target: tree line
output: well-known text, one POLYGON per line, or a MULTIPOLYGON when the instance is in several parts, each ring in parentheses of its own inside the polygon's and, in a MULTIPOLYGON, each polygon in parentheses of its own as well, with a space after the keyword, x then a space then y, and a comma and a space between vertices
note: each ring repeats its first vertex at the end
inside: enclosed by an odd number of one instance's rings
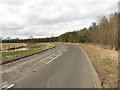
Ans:
POLYGON ((79 43, 89 43, 100 44, 101 46, 102 47, 108 49, 118 49, 118 37, 120 36, 118 36, 120 32, 118 32, 119 24, 118 26, 119 21, 120 21, 118 17, 120 16, 120 14, 116 13, 115 13, 113 14, 112 14, 108 17, 103 16, 99 21, 98 23, 92 23, 92 25, 88 28, 84 28, 80 30, 76 31, 70 32, 65 33, 57 37, 43 38, 39 38, 23 39, 18 39, 2 40, 3 43, 7 42, 8 43, 27 43, 25 42, 29 43, 33 43, 46 42, 62 42, 79 43))
POLYGON ((22 39, 8 39, 10 40, 6 39, 4 39, 3 38, 2 43, 35 43, 48 42, 57 42, 58 41, 58 37, 51 37, 47 38, 36 38, 22 39))
POLYGON ((119 46, 118 39, 118 38, 120 34, 118 36, 118 28, 119 30, 118 24, 119 22, 118 21, 120 21, 120 19, 118 20, 118 13, 113 13, 115 14, 111 14, 109 17, 109 18, 104 16, 100 19, 98 24, 94 23, 92 23, 92 24, 89 28, 85 28, 78 31, 68 32, 64 34, 59 37, 59 41, 63 42, 78 43, 89 43, 100 44, 101 46, 102 47, 108 49, 118 49, 118 44, 119 46))

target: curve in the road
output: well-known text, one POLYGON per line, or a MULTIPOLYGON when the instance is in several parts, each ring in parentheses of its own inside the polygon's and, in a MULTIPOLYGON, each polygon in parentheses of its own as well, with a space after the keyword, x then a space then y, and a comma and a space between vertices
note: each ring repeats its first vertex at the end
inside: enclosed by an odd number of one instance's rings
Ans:
MULTIPOLYGON (((4 66, 5 69, 3 71, 3 78, 4 82, 7 82, 6 88, 7 87, 12 84, 14 84, 14 88, 94 88, 95 86, 93 80, 93 79, 89 66, 86 55, 81 48, 77 47, 78 46, 68 45, 58 44, 56 49, 51 52, 52 50, 43 54, 43 55, 47 55, 43 58, 39 58, 42 57, 42 53, 40 56, 40 54, 31 58, 30 59, 29 57, 30 61, 24 61, 22 62, 23 64, 16 62, 13 66, 14 68, 12 69, 7 69, 7 67, 11 65, 11 64, 4 66), (13 74, 18 78, 13 78, 13 74), (20 75, 20 73, 24 73, 23 72, 25 73, 20 75), (11 77, 12 79, 10 79, 11 77), (52 53, 49 53, 50 52, 52 53), (47 54, 48 53, 50 54, 47 54), (18 67, 20 68, 17 68, 18 67), (7 70, 9 71, 6 71, 7 70), (21 69, 21 72, 20 71, 21 69), (26 71, 28 72, 25 72, 26 71)), ((12 65, 11 67, 12 68, 12 65)))

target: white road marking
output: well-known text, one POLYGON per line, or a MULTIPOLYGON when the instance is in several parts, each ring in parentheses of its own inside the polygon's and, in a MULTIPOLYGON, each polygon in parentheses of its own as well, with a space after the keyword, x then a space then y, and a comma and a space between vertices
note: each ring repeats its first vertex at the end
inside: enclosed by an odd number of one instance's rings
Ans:
MULTIPOLYGON (((58 56, 57 54, 53 53, 53 54, 41 60, 39 63, 43 62, 48 64, 57 58, 61 55, 63 54, 61 52, 58 56), (53 59, 47 62, 45 60, 49 58, 49 59, 53 59), (57 55, 54 59, 52 56, 54 55, 57 55)), ((61 49, 57 51, 59 52, 63 49, 61 48, 61 49)), ((66 49, 66 51, 67 51, 67 50, 66 49)))
POLYGON ((6 88, 8 85, 8 83, 7 82, 3 82, 2 85, 2 89, 6 88))
POLYGON ((2 85, 2 89, 6 88, 7 86, 8 85, 4 85, 3 87, 2 85))
POLYGON ((44 63, 47 63, 45 60, 44 63))
POLYGON ((54 58, 50 56, 49 56, 48 58, 54 58))
POLYGON ((63 54, 61 52, 60 54, 48 62, 46 63, 48 64, 63 54))
POLYGON ((52 55, 48 56, 48 58, 52 58, 58 54, 50 54, 52 55))
POLYGON ((59 51, 58 49, 58 52, 62 50, 62 47, 59 51))
POLYGON ((68 49, 63 50, 66 52, 68 49))
POLYGON ((9 89, 15 86, 15 84, 12 84, 10 85, 5 89, 9 89))
POLYGON ((48 57, 45 58, 38 62, 40 63, 46 60, 48 57))

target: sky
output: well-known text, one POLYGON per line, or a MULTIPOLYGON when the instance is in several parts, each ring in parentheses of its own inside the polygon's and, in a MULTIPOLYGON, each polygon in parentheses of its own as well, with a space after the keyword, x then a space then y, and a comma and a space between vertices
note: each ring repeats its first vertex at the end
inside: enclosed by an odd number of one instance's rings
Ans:
POLYGON ((100 18, 100 17, 104 16, 108 16, 108 15, 117 11, 118 11, 118 0, 74 0, 0 0, 0 31, 1 35, 0 37, 7 38, 5 37, 17 38, 15 37, 22 38, 28 38, 31 36, 35 37, 36 38, 41 38, 54 36, 58 36, 66 32, 71 31, 79 30, 83 28, 88 27, 90 26, 92 22, 98 22, 100 18))

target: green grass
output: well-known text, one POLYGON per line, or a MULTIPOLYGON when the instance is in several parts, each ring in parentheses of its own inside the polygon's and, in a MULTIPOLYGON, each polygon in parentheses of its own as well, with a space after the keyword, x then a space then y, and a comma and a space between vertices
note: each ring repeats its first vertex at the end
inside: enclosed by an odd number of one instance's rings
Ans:
POLYGON ((30 44, 26 47, 30 49, 29 50, 19 51, 13 51, 3 52, 2 55, 2 62, 10 61, 15 59, 18 58, 26 56, 31 55, 35 53, 40 52, 53 47, 54 45, 53 44, 45 43, 39 43, 35 44, 30 44))

